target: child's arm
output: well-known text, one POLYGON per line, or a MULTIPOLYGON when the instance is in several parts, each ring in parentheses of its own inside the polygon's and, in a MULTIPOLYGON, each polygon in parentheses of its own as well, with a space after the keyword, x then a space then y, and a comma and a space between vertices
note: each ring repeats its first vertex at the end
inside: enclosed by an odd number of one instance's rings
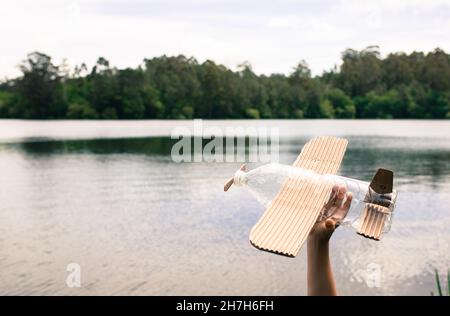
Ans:
POLYGON ((337 295, 336 286, 332 271, 329 255, 329 240, 332 234, 339 223, 345 216, 349 210, 352 199, 351 192, 346 196, 346 187, 334 186, 332 192, 330 199, 324 207, 324 213, 328 219, 316 223, 308 238, 307 245, 307 277, 308 295, 337 295))

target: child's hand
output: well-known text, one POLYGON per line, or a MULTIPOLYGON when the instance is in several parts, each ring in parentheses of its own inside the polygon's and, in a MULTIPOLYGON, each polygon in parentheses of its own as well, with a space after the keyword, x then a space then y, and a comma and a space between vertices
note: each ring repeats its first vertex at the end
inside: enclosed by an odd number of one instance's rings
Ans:
POLYGON ((346 194, 347 192, 346 188, 342 186, 335 185, 332 189, 329 201, 324 205, 323 213, 322 219, 316 223, 311 232, 307 240, 312 240, 316 242, 327 242, 330 238, 334 231, 344 218, 349 210, 351 205, 352 197, 351 193, 346 194))
POLYGON ((352 199, 351 193, 346 194, 346 187, 336 185, 333 188, 329 199, 322 211, 322 218, 314 226, 308 238, 308 295, 337 295, 336 285, 334 280, 329 255, 329 240, 335 229, 341 222, 349 211, 352 199))

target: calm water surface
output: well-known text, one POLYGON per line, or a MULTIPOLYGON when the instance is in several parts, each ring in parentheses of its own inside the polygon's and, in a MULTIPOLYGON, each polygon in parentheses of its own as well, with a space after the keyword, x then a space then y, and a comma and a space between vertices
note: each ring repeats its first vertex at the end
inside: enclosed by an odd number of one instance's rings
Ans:
MULTIPOLYGON (((168 138, 172 128, 180 125, 192 127, 191 121, 32 121, 0 120, 0 294, 25 294, 240 295, 302 295, 306 293, 306 263, 304 250, 295 260, 256 250, 248 242, 249 231, 264 210, 245 191, 233 188, 225 194, 222 189, 224 180, 234 173, 240 163, 173 163, 169 154, 173 141, 168 138), (67 266, 71 261, 81 265, 81 288, 66 287, 67 266)), ((306 140, 315 135, 334 135, 348 137, 349 145, 340 174, 368 181, 380 166, 395 170, 395 182, 399 196, 392 229, 379 243, 357 236, 353 231, 340 228, 333 237, 331 247, 333 267, 340 292, 347 295, 386 294, 429 295, 435 288, 433 273, 435 268, 444 273, 450 266, 450 121, 206 121, 207 126, 258 126, 281 127, 280 161, 292 164, 306 140), (367 280, 374 266, 379 272, 379 287, 367 280)))

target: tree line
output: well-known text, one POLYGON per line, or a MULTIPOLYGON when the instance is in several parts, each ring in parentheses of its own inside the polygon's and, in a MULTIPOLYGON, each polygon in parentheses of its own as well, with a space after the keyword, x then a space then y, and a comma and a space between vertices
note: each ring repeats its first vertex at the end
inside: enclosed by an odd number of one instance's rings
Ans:
POLYGON ((145 60, 136 68, 118 69, 110 65, 109 61, 101 56, 91 70, 84 63, 70 70, 66 64, 55 65, 50 56, 37 52, 32 53, 19 65, 22 75, 14 79, 6 80, 0 84, 0 118, 46 119, 181 119, 202 118, 206 119, 273 118, 424 118, 437 119, 450 118, 450 55, 438 48, 431 52, 392 53, 382 59, 377 45, 360 51, 348 49, 343 52, 341 65, 316 76, 312 76, 306 62, 302 61, 288 74, 256 75, 249 63, 243 63, 236 72, 210 60, 202 63, 182 55, 174 57, 163 56, 145 60))

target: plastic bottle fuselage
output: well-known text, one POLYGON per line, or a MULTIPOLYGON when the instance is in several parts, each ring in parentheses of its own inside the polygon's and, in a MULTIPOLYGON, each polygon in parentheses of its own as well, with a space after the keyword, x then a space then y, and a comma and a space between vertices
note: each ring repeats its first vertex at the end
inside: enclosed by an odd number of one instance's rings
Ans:
MULTIPOLYGON (((279 192, 281 187, 285 183, 290 183, 293 185, 301 185, 302 181, 315 182, 319 185, 328 184, 344 186, 347 190, 347 194, 351 192, 353 197, 350 209, 340 225, 357 227, 362 213, 366 203, 374 203, 385 206, 392 212, 395 205, 396 192, 386 195, 381 195, 371 190, 369 182, 354 179, 336 175, 328 174, 319 174, 311 170, 274 163, 270 163, 251 170, 247 172, 241 171, 236 172, 234 179, 235 185, 245 185, 252 195, 263 205, 267 207, 279 192), (285 182, 292 179, 293 181, 285 182)), ((390 219, 383 228, 383 232, 387 232, 390 227, 390 219)))

